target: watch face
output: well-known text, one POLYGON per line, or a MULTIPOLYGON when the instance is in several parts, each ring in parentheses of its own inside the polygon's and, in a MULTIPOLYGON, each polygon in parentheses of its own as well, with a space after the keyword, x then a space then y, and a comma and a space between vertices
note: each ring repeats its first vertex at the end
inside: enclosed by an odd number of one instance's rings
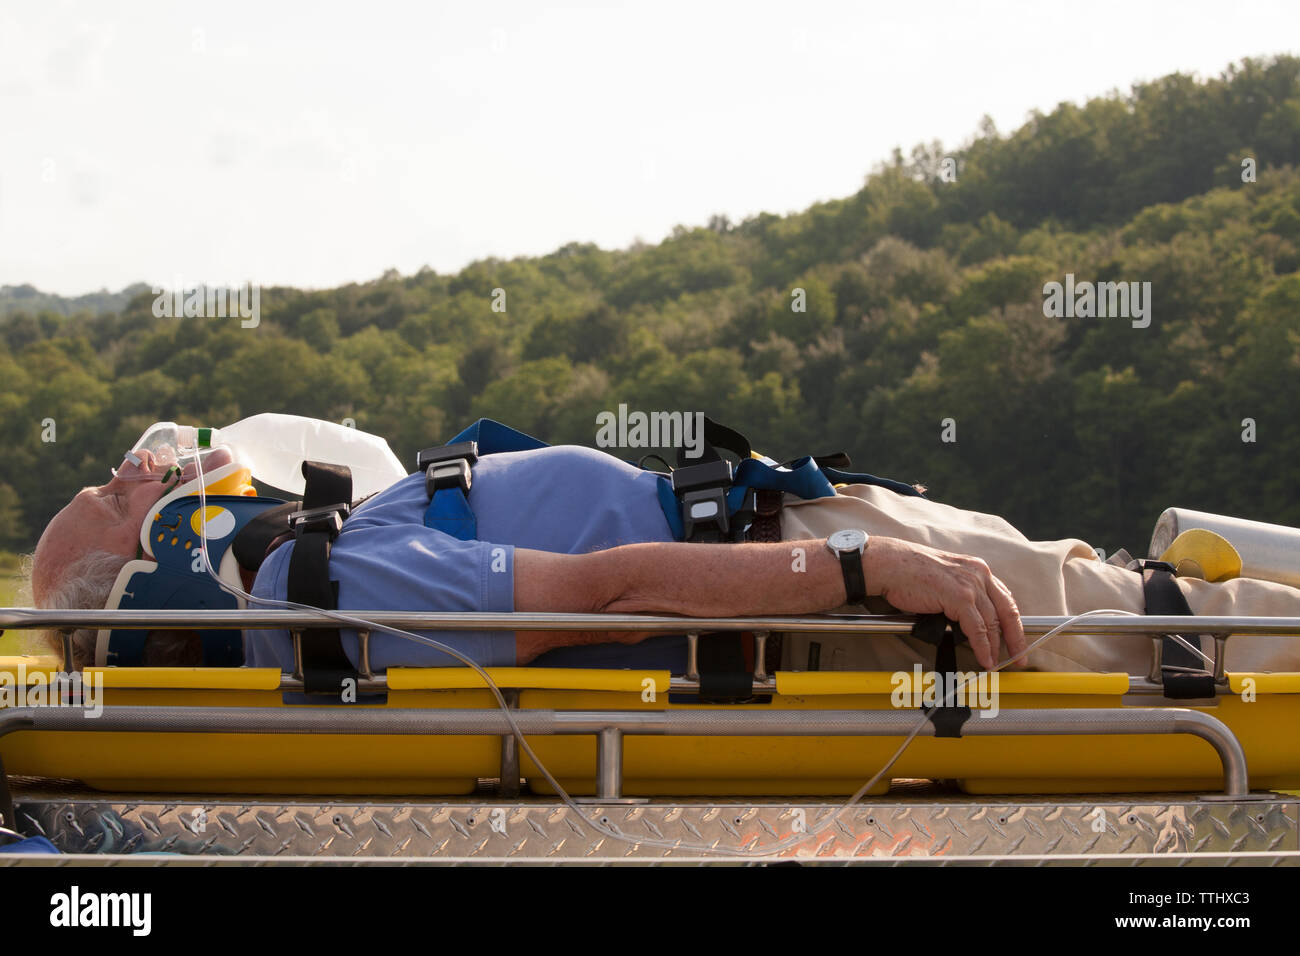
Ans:
POLYGON ((827 543, 834 551, 861 551, 866 544, 868 537, 864 531, 857 529, 848 529, 838 531, 828 537, 827 543))

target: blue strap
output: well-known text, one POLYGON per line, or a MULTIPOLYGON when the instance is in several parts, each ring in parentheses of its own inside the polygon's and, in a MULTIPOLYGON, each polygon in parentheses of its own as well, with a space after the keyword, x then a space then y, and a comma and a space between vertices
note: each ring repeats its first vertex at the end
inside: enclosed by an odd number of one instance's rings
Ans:
POLYGON ((733 487, 728 491, 728 508, 733 512, 740 507, 749 488, 775 490, 791 493, 803 499, 811 499, 834 496, 835 490, 811 456, 805 456, 791 462, 788 470, 779 470, 757 459, 747 459, 741 462, 736 469, 733 487))
POLYGON ((675 540, 679 541, 683 540, 685 533, 684 524, 681 517, 679 504, 672 489, 671 480, 663 475, 659 475, 657 485, 657 496, 662 510, 675 540))
MULTIPOLYGON (((790 463, 788 470, 780 470, 757 459, 746 459, 737 466, 734 483, 727 495, 728 510, 733 513, 740 508, 749 489, 768 489, 791 493, 803 499, 834 497, 834 484, 868 484, 883 487, 902 495, 923 496, 907 483, 863 473, 847 472, 827 467, 819 468, 811 456, 805 456, 790 463)), ((450 440, 447 444, 471 440, 479 442, 479 455, 548 447, 546 443, 491 419, 480 419, 450 440)), ((426 512, 425 524, 469 541, 475 536, 474 516, 464 495, 457 487, 436 492, 426 512)), ((682 540, 684 532, 679 503, 673 492, 670 478, 660 475, 657 487, 657 498, 675 539, 682 540)))
POLYGON ((475 422, 446 443, 451 444, 472 440, 478 442, 480 455, 527 450, 549 447, 546 443, 494 420, 483 418, 475 422))
POLYGON ((432 497, 424 515, 425 526, 448 534, 460 540, 475 540, 477 536, 476 518, 463 491, 458 487, 448 487, 436 491, 432 497))
MULTIPOLYGON (((424 515, 425 526, 448 534, 460 540, 475 540, 477 536, 476 518, 464 492, 458 486, 438 490, 432 497, 424 515)), ((450 445, 464 441, 477 441, 480 455, 547 447, 546 443, 491 419, 484 418, 475 422, 446 443, 450 445)))

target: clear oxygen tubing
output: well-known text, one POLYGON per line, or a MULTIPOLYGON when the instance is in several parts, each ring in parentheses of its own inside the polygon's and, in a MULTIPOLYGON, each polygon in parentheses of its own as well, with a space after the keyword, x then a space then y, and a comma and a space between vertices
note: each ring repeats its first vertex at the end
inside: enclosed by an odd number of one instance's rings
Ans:
MULTIPOLYGON (((254 604, 318 613, 351 627, 387 633, 429 646, 458 660, 474 670, 484 681, 495 699, 522 750, 569 809, 594 830, 604 836, 630 844, 719 856, 759 860, 771 858, 812 839, 832 825, 861 800, 874 785, 891 769, 929 720, 928 714, 921 714, 914 728, 880 770, 831 815, 803 832, 786 838, 773 845, 753 849, 731 848, 630 836, 622 833, 592 817, 568 794, 537 756, 522 733, 500 689, 481 665, 445 644, 419 634, 371 622, 334 610, 324 609, 289 601, 256 597, 220 579, 209 561, 206 531, 206 493, 203 486, 202 462, 195 458, 199 486, 201 555, 206 573, 224 590, 254 604)), ((1074 616, 1042 635, 1026 648, 1025 655, 1080 620, 1099 615, 1142 616, 1128 610, 1098 609, 1074 616)), ((950 706, 956 695, 972 678, 968 677, 946 694, 943 706, 950 706)), ((988 673, 996 673, 1010 664, 1012 659, 1007 659, 988 673)))

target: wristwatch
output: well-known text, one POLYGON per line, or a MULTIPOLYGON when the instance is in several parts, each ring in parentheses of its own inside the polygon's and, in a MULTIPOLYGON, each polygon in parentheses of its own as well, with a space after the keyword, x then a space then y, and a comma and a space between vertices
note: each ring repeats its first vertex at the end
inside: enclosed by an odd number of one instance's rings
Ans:
POLYGON ((826 541, 826 546, 840 561, 847 594, 847 604, 863 604, 867 598, 866 584, 863 569, 863 556, 869 542, 869 536, 865 531, 858 529, 844 529, 831 534, 826 541))

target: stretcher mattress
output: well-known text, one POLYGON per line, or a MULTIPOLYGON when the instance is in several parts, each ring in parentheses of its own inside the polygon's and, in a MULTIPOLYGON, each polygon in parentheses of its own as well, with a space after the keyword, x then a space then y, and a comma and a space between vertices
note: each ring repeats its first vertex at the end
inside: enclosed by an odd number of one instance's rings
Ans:
MULTIPOLYGON (((78 779, 103 790, 269 794, 467 795, 480 779, 500 776, 501 739, 496 736, 402 736, 323 734, 139 733, 18 730, 0 739, 0 755, 9 774, 78 779)), ((1210 743, 1187 735, 1089 736, 917 737, 874 792, 887 790, 889 777, 955 780, 968 792, 981 794, 1213 791, 1223 787, 1222 765, 1210 743)), ((901 742, 899 737, 683 737, 627 735, 624 740, 623 793, 628 796, 843 795, 853 793, 885 764, 901 742)), ((1227 724, 1245 749, 1253 789, 1300 789, 1300 674, 1230 674, 1231 694, 1221 694, 1213 705, 1193 705, 1227 724)), ((245 668, 100 668, 85 672, 100 681, 103 705, 288 708, 277 670, 245 668)), ((489 671, 502 688, 519 688, 521 709, 646 711, 727 707, 669 700, 667 672, 501 668, 489 671)), ((892 675, 884 672, 778 672, 771 700, 732 706, 741 710, 894 710, 892 675)), ((1150 700, 1126 696, 1130 680, 1126 674, 1009 673, 1000 675, 999 709, 1150 707, 1150 700)), ((494 708, 495 700, 476 674, 464 668, 390 669, 386 700, 341 708, 494 708)), ((596 787, 595 736, 528 736, 540 759, 572 795, 590 795, 596 787)), ((48 680, 58 667, 50 660, 0 658, 0 684, 15 685, 22 671, 28 684, 48 680)), ((521 773, 535 793, 549 793, 533 762, 521 754, 521 773)))

